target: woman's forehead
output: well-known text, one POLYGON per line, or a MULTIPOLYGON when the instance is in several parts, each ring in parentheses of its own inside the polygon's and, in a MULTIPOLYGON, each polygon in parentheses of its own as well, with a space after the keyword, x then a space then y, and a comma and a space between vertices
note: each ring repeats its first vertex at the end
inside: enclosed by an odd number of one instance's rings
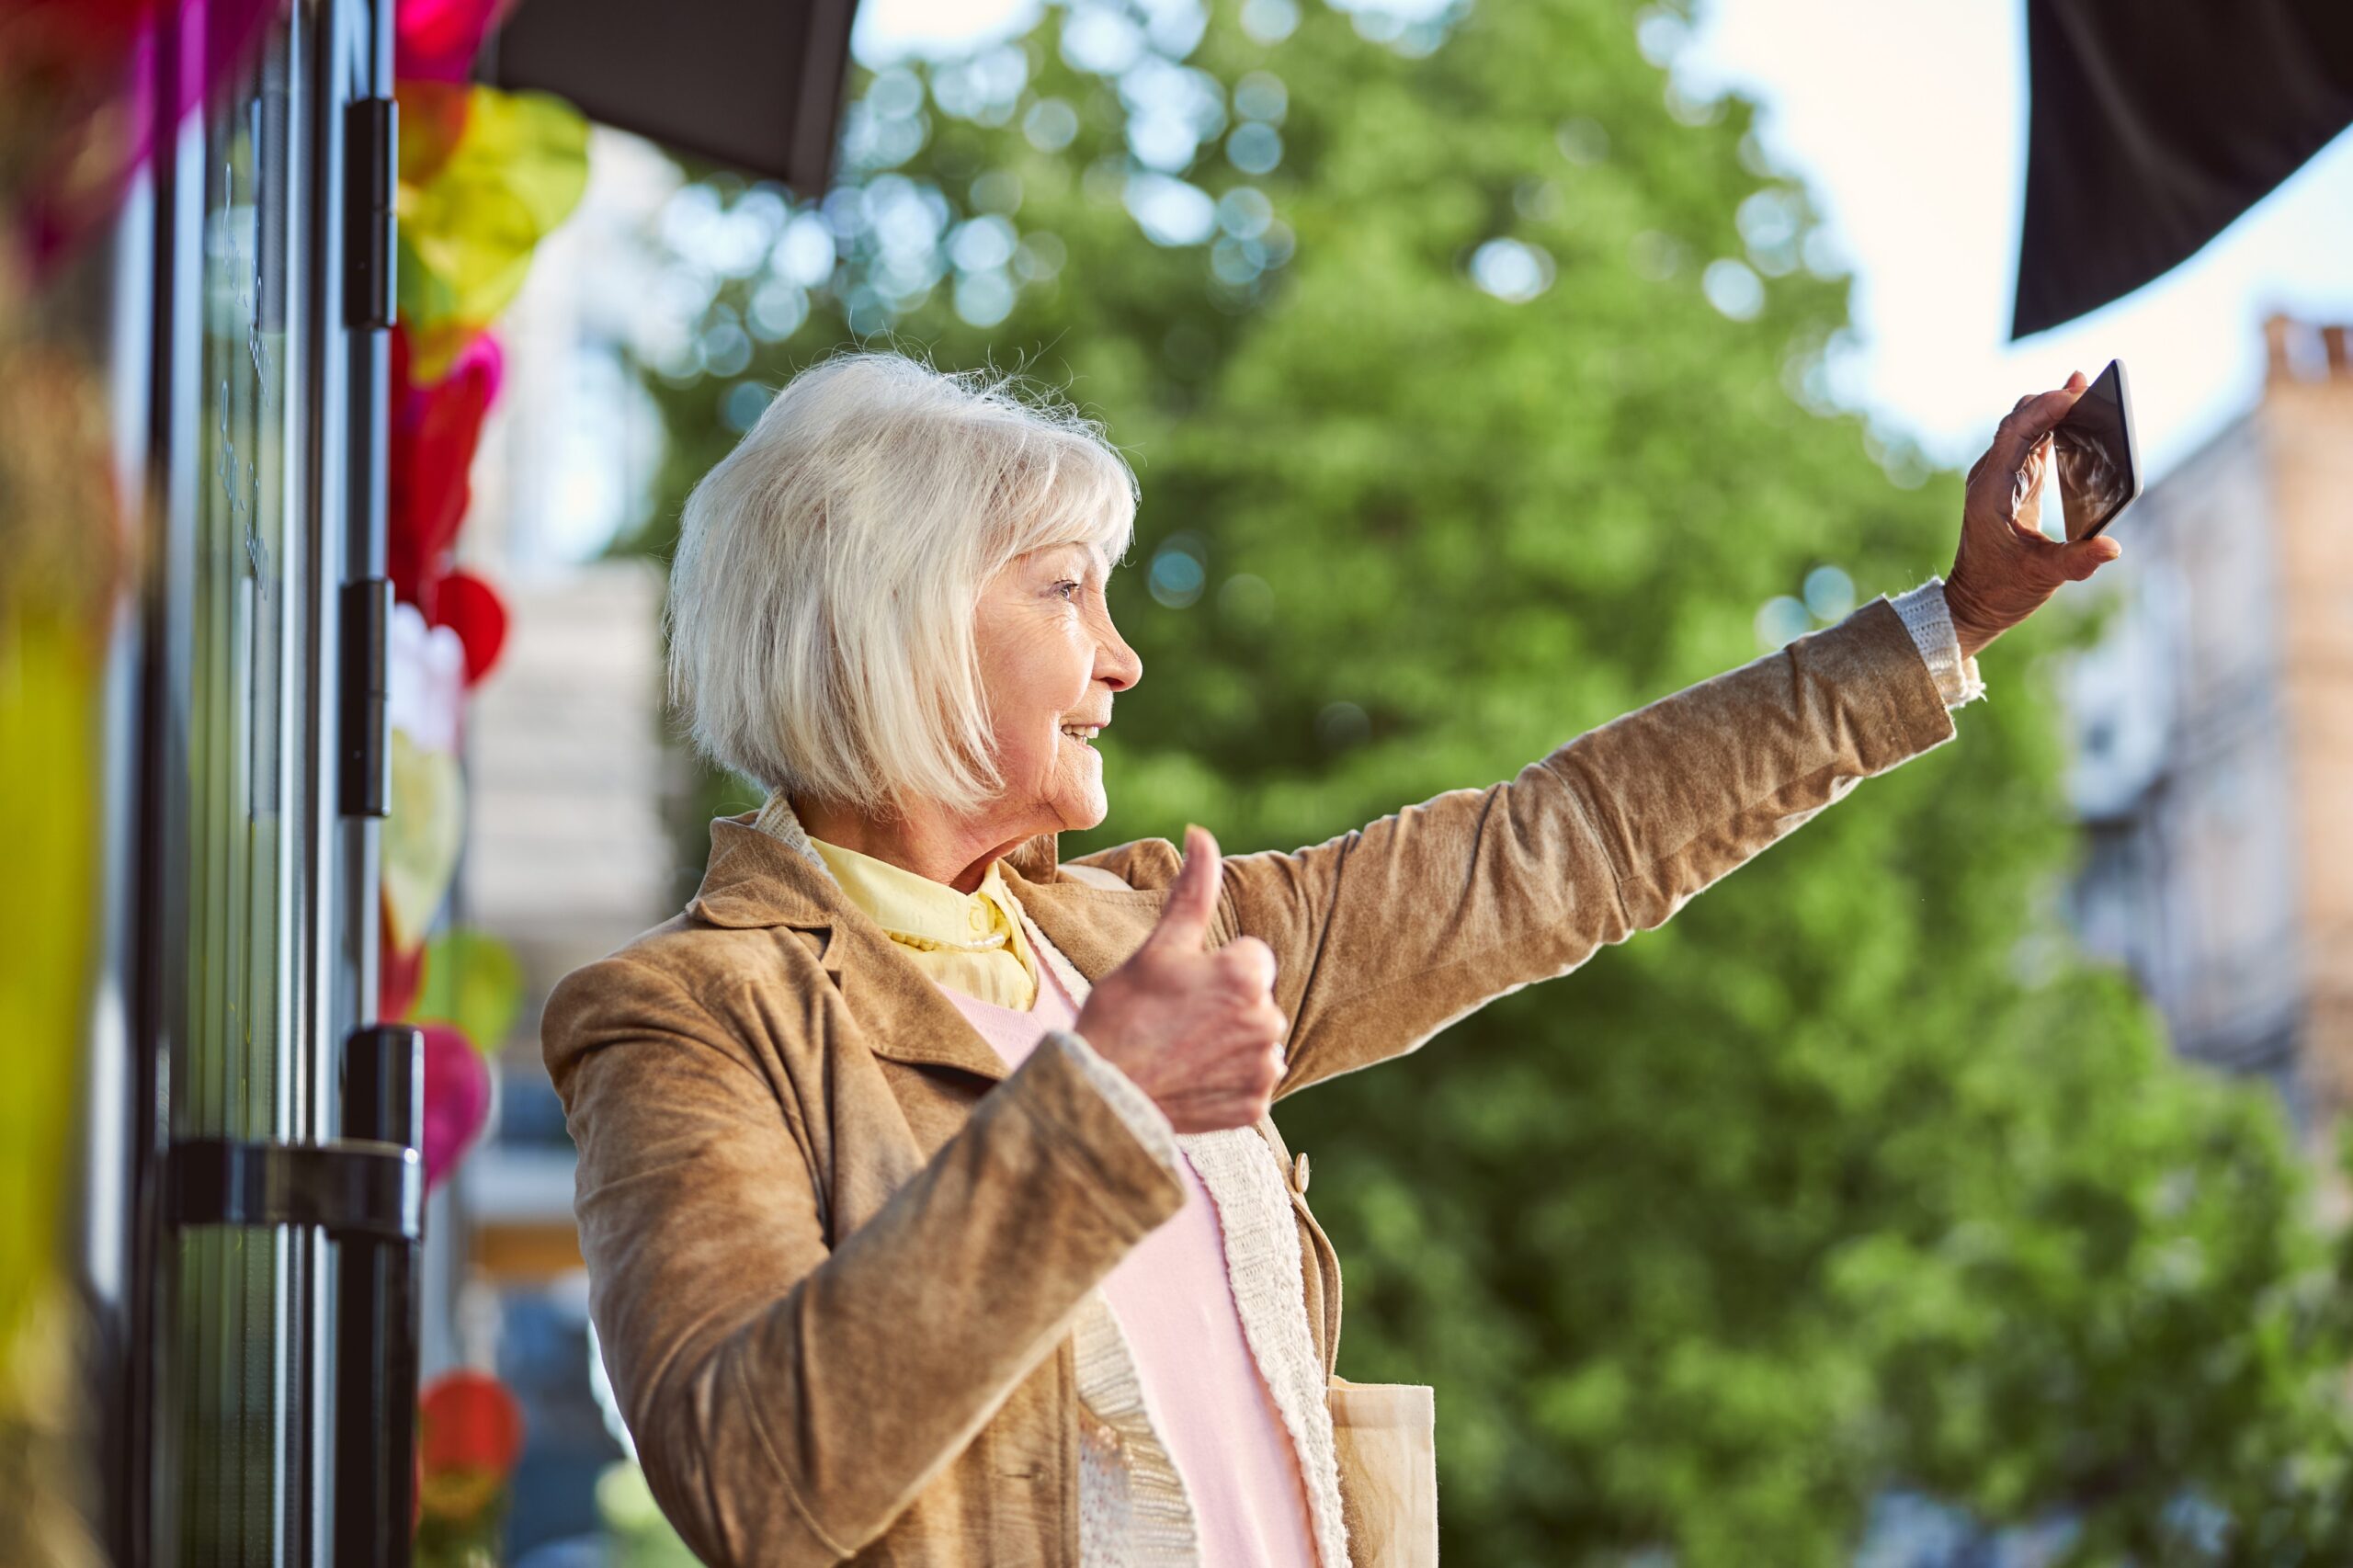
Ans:
POLYGON ((1091 567, 1100 575, 1108 575, 1108 562, 1106 553, 1100 545, 1089 540, 1069 540, 1042 547, 1030 552, 1029 558, 1038 564, 1058 566, 1066 562, 1091 567))

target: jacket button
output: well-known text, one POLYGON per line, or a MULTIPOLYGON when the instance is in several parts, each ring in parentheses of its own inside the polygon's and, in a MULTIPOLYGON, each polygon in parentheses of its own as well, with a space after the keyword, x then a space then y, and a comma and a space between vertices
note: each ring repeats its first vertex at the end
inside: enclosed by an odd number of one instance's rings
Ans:
POLYGON ((1296 1190, 1303 1196, 1309 1186, 1310 1165, 1307 1153, 1302 1151, 1297 1154, 1294 1164, 1294 1179, 1296 1190))

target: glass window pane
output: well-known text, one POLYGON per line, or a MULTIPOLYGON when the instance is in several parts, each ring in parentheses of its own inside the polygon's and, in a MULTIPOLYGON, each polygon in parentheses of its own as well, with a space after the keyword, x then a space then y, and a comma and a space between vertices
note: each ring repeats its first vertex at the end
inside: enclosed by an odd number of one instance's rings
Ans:
MULTIPOLYGON (((291 982, 290 852, 300 853, 299 791, 282 786, 290 694, 304 668, 290 640, 303 629, 290 615, 290 459, 303 386, 289 347, 289 298, 300 266, 291 178, 300 168, 291 26, 278 22, 256 58, 215 85, 202 115, 202 224, 196 237, 198 426, 184 447, 199 463, 192 516, 174 523, 190 528, 187 711, 176 765, 188 803, 186 983, 171 1069, 173 1137, 283 1142, 290 1127, 288 1085, 294 1042, 283 1037, 291 982)), ((291 1475, 287 1235, 277 1231, 201 1228, 177 1235, 169 1415, 178 1461, 164 1481, 181 1564, 263 1564, 285 1561, 291 1475)))

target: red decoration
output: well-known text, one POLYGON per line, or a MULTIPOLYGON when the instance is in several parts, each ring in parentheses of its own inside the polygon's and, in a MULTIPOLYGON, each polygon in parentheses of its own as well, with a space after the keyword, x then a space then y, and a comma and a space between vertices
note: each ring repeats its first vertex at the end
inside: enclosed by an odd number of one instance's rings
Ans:
POLYGON ((502 1478, 511 1471, 524 1445, 524 1425, 521 1411, 511 1394, 495 1377, 470 1369, 457 1369, 437 1378, 421 1392, 419 1455, 426 1472, 467 1470, 502 1478))
POLYGON ((426 186, 438 174, 462 139, 469 120, 472 90, 468 83, 403 79, 396 84, 400 174, 403 183, 416 187, 426 186))
POLYGON ((392 419, 387 566, 400 600, 415 605, 429 625, 446 625, 457 631, 465 648, 467 683, 478 683, 494 664, 505 641, 507 618, 504 605, 487 583, 456 566, 455 544, 471 502, 470 472, 489 407, 498 392, 504 362, 496 341, 483 333, 467 346, 444 379, 423 385, 411 384, 408 337, 396 328, 392 340, 392 419))
POLYGON ((454 567, 454 542, 471 500, 470 470, 489 406, 496 395, 503 366, 496 341, 482 335, 462 352, 445 379, 418 387, 410 383, 407 334, 396 328, 392 335, 392 416, 388 565, 399 598, 416 605, 434 623, 434 590, 454 567))
POLYGON ((494 1377, 462 1369, 438 1377, 422 1392, 419 1409, 417 1561, 421 1563, 472 1564, 494 1562, 509 1479, 524 1441, 524 1421, 516 1401, 494 1377))
POLYGON ((435 623, 447 626, 457 633, 465 651, 465 679, 469 687, 478 683, 495 664, 506 636, 508 615, 503 602, 488 583, 466 571, 458 569, 440 581, 436 597, 435 623))

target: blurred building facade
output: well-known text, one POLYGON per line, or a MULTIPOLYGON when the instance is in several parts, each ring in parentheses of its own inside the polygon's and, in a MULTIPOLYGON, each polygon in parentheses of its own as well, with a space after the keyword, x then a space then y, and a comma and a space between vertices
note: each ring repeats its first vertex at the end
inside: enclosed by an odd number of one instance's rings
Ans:
POLYGON ((2125 965, 2164 1014, 2177 1051, 2193 1060, 2273 1081, 2309 1142, 2353 1101, 2353 380, 2345 329, 2275 316, 2264 324, 2270 366, 2262 401, 2146 493, 2117 525, 2127 551, 2100 581, 2110 614, 2098 644, 2072 658, 2063 678, 2073 748, 2069 790, 2088 844, 2069 897, 2074 924, 2089 949, 2125 965))

